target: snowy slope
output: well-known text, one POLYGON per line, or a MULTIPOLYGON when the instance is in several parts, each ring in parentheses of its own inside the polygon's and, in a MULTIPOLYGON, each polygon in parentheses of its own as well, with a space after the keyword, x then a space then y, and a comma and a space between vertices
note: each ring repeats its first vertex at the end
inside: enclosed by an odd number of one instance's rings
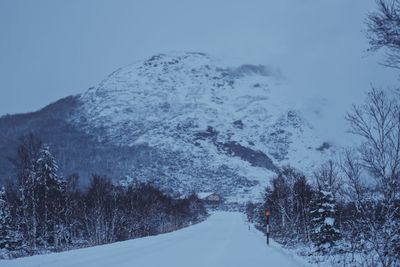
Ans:
POLYGON ((287 267, 306 266, 306 264, 289 252, 283 249, 277 244, 272 242, 271 246, 267 247, 264 236, 254 230, 249 231, 244 219, 244 215, 239 213, 215 213, 207 221, 175 232, 157 236, 116 243, 108 245, 70 251, 56 254, 42 255, 17 259, 9 261, 0 261, 0 267, 32 267, 36 266, 45 267, 89 267, 93 266, 100 267, 107 267, 111 266, 120 267, 128 266, 153 267, 235 267, 252 266, 250 267, 272 266, 287 267))
POLYGON ((140 167, 132 165, 129 176, 139 179, 157 179, 158 184, 175 185, 182 191, 218 191, 225 195, 244 200, 258 193, 278 167, 289 163, 304 170, 326 158, 333 150, 317 150, 324 141, 315 131, 314 127, 301 110, 294 109, 286 99, 294 88, 288 89, 280 73, 267 66, 246 64, 238 66, 228 66, 221 61, 202 53, 181 52, 166 55, 161 53, 143 61, 118 69, 98 85, 80 96, 81 107, 73 122, 88 133, 97 135, 100 141, 120 146, 148 145, 160 152, 161 158, 152 166, 140 167))

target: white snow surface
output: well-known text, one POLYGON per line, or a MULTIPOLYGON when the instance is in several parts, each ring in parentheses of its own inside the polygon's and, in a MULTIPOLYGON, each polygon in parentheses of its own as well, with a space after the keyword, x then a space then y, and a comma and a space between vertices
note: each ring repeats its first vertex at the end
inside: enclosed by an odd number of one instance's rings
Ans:
MULTIPOLYGON (((206 131, 209 126, 219 132, 218 141, 235 141, 245 146, 251 146, 264 152, 281 162, 298 162, 309 163, 322 154, 315 151, 324 141, 314 133, 314 127, 300 110, 287 101, 292 91, 287 89, 279 72, 268 66, 247 64, 236 66, 228 66, 222 61, 202 53, 184 52, 178 52, 170 54, 160 54, 143 61, 118 69, 96 87, 90 89, 80 97, 83 103, 83 115, 89 127, 105 130, 102 137, 114 143, 125 145, 144 143, 177 151, 200 153, 206 148, 209 155, 211 148, 201 141, 198 149, 190 143, 194 133, 206 131), (242 127, 235 126, 233 122, 241 120, 242 127)), ((214 164, 224 162, 224 158, 213 157, 214 164)))
POLYGON ((285 267, 308 266, 306 262, 292 253, 282 248, 276 243, 272 241, 270 246, 266 245, 265 237, 259 232, 254 229, 249 230, 242 213, 219 212, 211 215, 209 219, 203 222, 178 231, 166 234, 127 241, 106 245, 45 255, 41 255, 11 260, 0 260, 0 266, 5 267, 108 267, 130 267, 134 266, 147 267, 242 267, 274 266, 285 267))
POLYGON ((327 217, 326 219, 325 217, 324 223, 328 225, 333 226, 335 221, 335 219, 331 217, 327 217))

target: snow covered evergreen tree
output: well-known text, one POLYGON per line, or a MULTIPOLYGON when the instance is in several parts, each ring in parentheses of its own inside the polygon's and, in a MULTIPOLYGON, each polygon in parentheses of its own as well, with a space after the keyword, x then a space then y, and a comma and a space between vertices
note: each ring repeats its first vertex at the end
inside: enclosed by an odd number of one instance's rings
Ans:
POLYGON ((35 166, 42 143, 35 135, 31 134, 20 138, 20 144, 17 149, 17 153, 16 158, 12 161, 17 172, 19 199, 20 205, 19 205, 17 214, 19 218, 16 219, 20 225, 21 232, 23 236, 23 240, 27 248, 33 253, 37 250, 38 221, 37 204, 36 183, 35 166))
POLYGON ((337 240, 340 239, 340 231, 336 227, 335 218, 336 208, 336 204, 333 195, 328 186, 323 187, 325 188, 320 188, 317 196, 315 202, 315 208, 311 212, 311 238, 314 243, 317 247, 317 252, 325 252, 331 247, 332 247, 337 240))
POLYGON ((0 190, 0 250, 5 249, 9 251, 13 251, 17 249, 21 244, 21 237, 18 231, 14 227, 9 207, 9 203, 7 201, 4 186, 0 190))
POLYGON ((56 161, 52 154, 51 154, 48 146, 43 146, 40 151, 38 159, 35 166, 36 182, 36 188, 38 199, 39 224, 40 236, 42 245, 46 248, 50 245, 56 248, 58 247, 62 233, 65 227, 63 223, 65 220, 64 212, 65 214, 65 182, 57 175, 58 167, 56 161))

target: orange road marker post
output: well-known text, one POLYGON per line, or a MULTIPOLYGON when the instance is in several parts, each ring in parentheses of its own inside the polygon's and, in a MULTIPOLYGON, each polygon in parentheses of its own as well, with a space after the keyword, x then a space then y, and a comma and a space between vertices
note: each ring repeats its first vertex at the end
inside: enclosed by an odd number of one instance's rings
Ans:
POLYGON ((267 245, 269 245, 270 227, 270 214, 271 214, 269 209, 267 209, 265 214, 266 216, 267 231, 266 232, 267 241, 267 245))

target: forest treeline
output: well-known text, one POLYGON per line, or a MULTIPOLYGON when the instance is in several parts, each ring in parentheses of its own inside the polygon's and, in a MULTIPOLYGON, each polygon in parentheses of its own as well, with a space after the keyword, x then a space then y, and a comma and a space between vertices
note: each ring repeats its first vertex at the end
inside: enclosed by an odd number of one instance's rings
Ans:
POLYGON ((110 179, 99 175, 93 175, 88 186, 83 190, 79 185, 79 175, 71 175, 65 179, 59 175, 56 160, 51 153, 49 147, 42 143, 36 136, 29 134, 21 139, 21 143, 17 150, 17 156, 12 161, 15 167, 16 173, 15 179, 8 181, 5 187, 0 188, 0 257, 9 258, 69 249, 103 244, 172 231, 200 221, 207 215, 206 209, 195 193, 185 198, 176 199, 164 193, 150 184, 138 184, 124 187, 113 184, 110 179))
POLYGON ((261 230, 266 231, 266 223, 265 210, 271 210, 271 234, 273 238, 288 246, 297 247, 309 247, 308 254, 324 260, 330 255, 337 266, 399 266, 400 261, 400 92, 390 92, 374 89, 368 93, 364 104, 353 108, 346 117, 350 127, 350 132, 356 135, 361 145, 343 150, 337 160, 330 160, 315 169, 307 172, 314 174, 307 176, 300 171, 288 166, 281 169, 266 189, 263 204, 247 204, 247 213, 249 221, 254 221, 261 230))

